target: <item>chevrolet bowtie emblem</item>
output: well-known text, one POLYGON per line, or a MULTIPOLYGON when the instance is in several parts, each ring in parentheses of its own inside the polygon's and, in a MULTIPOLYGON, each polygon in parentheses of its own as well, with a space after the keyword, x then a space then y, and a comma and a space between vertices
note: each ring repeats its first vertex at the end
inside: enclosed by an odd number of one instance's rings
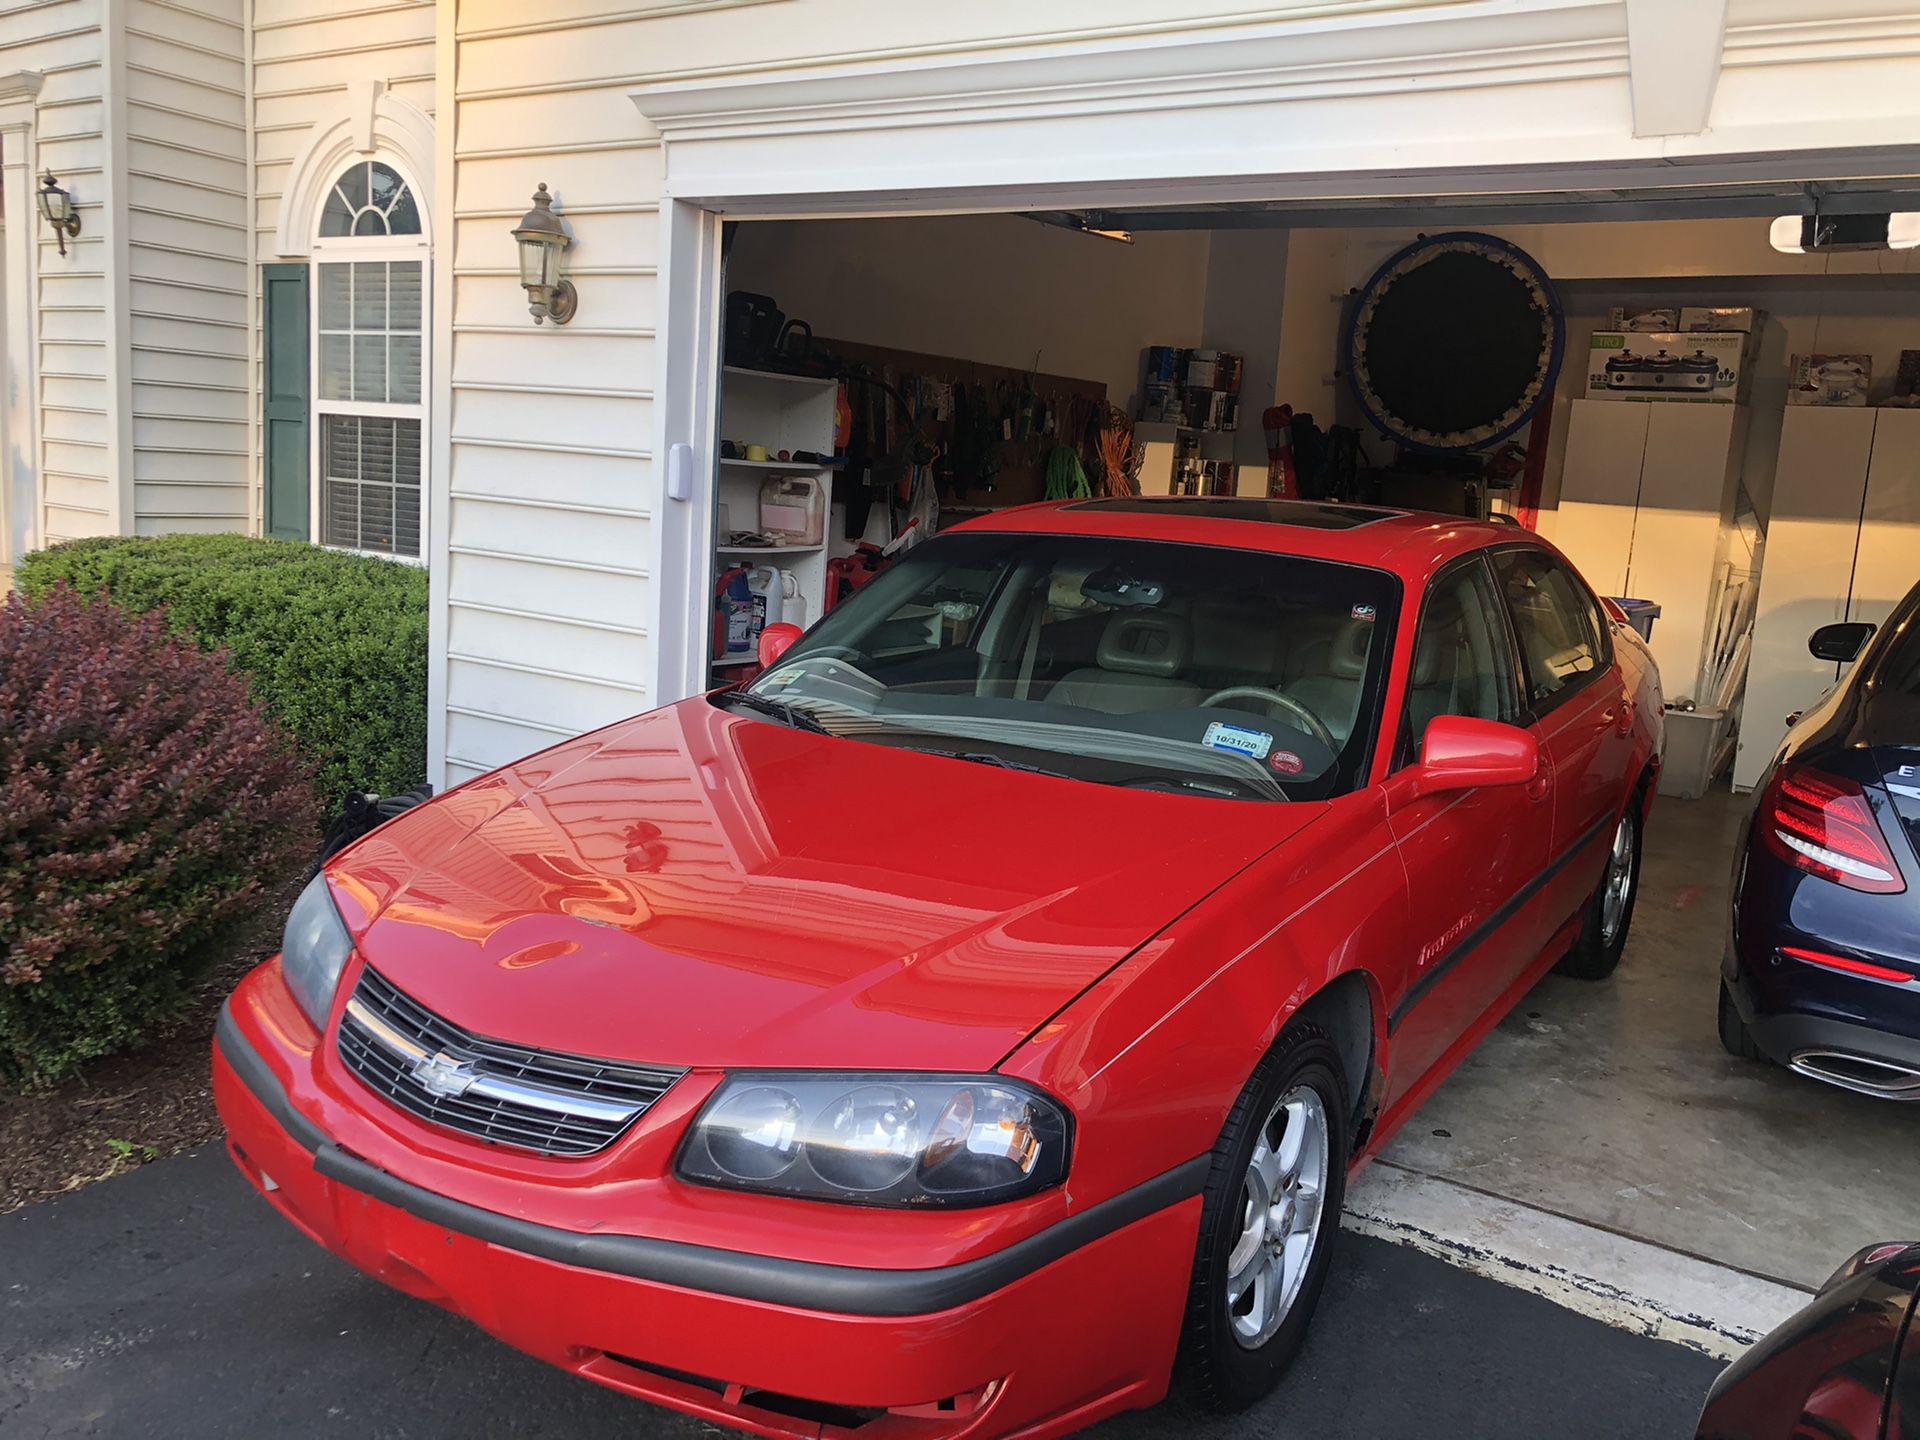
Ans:
POLYGON ((439 1052, 432 1056, 415 1061, 410 1068, 411 1075, 427 1092, 436 1096, 451 1098, 461 1096, 475 1084, 478 1077, 472 1063, 456 1060, 445 1052, 439 1052))

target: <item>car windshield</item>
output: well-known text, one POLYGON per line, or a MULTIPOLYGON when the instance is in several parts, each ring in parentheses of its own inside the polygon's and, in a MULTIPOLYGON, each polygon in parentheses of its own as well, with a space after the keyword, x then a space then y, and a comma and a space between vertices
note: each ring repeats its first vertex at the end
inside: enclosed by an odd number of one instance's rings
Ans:
POLYGON ((746 712, 844 737, 1101 783, 1243 799, 1325 798, 1356 786, 1374 742, 1400 586, 1386 572, 1306 558, 1220 547, 1113 538, 960 532, 927 542, 884 571, 826 617, 742 694, 715 697, 746 712))

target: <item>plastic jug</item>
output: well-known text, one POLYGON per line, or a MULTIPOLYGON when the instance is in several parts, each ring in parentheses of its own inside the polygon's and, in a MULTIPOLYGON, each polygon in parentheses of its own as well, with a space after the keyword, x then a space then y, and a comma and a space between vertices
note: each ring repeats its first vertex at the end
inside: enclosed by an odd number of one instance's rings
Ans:
POLYGON ((756 643, 760 632, 769 624, 780 623, 784 618, 784 607, 789 578, 786 573, 776 567, 762 566, 748 571, 748 583, 753 599, 753 635, 756 643))
POLYGON ((728 655, 745 654, 754 650, 758 632, 754 625, 755 600, 746 569, 735 569, 722 590, 720 604, 725 630, 725 650, 728 655))

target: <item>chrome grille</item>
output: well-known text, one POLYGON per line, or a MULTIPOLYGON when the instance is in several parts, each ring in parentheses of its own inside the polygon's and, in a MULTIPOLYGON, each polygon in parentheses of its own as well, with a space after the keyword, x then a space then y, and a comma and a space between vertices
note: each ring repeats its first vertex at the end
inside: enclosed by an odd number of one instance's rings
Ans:
POLYGON ((339 1027, 336 1046, 345 1065, 371 1089, 412 1115, 477 1139, 551 1155, 584 1156, 606 1148, 670 1088, 685 1071, 566 1055, 476 1036, 436 1015, 369 967, 363 970, 339 1027))

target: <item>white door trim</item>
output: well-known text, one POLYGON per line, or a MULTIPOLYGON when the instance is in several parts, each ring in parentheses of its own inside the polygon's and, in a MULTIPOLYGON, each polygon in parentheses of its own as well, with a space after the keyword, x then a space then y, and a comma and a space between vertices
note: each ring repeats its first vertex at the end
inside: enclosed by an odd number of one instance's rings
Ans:
POLYGON ((12 565, 44 539, 39 442, 37 243, 42 223, 37 209, 35 113, 43 78, 38 72, 18 71, 0 76, 0 201, 9 220, 0 233, 0 284, 5 291, 4 330, 0 345, 0 407, 4 407, 4 448, 0 450, 0 565, 12 565))

